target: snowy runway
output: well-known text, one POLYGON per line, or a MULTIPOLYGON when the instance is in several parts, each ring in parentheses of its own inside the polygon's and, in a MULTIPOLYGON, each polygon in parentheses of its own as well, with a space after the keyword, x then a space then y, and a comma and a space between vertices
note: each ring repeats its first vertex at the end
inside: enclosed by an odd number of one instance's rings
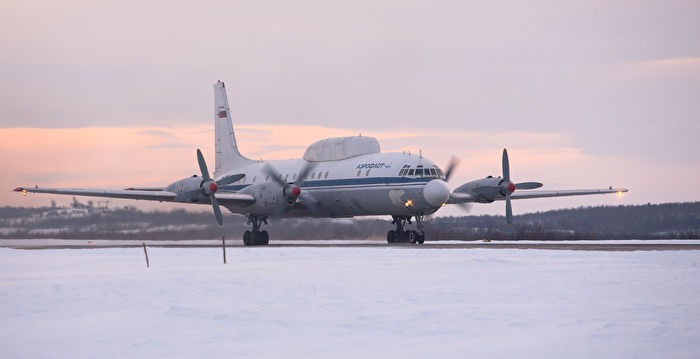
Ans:
POLYGON ((149 248, 151 268, 146 270, 142 248, 25 251, 0 248, 0 358, 80 358, 347 357, 427 357, 650 358, 697 358, 700 346, 700 251, 599 252, 504 249, 316 248, 236 248, 228 251, 228 265, 221 264, 221 248, 149 248))

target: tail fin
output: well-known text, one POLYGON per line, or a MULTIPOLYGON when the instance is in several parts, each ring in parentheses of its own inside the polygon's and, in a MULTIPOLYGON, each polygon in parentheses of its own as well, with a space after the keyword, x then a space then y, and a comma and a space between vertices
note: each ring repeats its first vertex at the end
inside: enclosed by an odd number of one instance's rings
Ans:
POLYGON ((214 176, 217 177, 227 172, 247 165, 256 162, 241 155, 238 149, 232 125, 231 116, 224 83, 219 81, 214 85, 215 101, 215 167, 214 176))

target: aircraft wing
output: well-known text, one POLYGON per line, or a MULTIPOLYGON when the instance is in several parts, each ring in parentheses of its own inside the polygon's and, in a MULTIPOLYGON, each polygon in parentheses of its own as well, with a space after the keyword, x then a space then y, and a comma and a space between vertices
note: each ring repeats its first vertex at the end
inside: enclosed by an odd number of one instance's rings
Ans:
MULTIPOLYGON (((536 191, 531 190, 523 191, 517 191, 511 194, 511 199, 520 199, 539 198, 550 197, 573 196, 601 194, 611 193, 628 192, 628 189, 624 188, 609 188, 607 189, 586 189, 564 190, 558 190, 536 191)), ((502 200, 505 198, 499 198, 502 200)))
POLYGON ((38 187, 19 187, 14 189, 13 191, 25 193, 29 192, 36 193, 47 193, 84 196, 117 198, 143 200, 151 200, 173 202, 175 201, 177 195, 175 193, 166 191, 144 190, 109 190, 93 189, 71 188, 56 188, 38 187))
MULTIPOLYGON (((540 198, 551 197, 574 196, 586 195, 603 194, 611 193, 628 192, 628 189, 624 188, 609 188, 607 189, 586 189, 564 190, 551 190, 539 191, 529 190, 517 191, 511 194, 511 199, 521 199, 540 198)), ((457 204, 461 203, 478 202, 472 194, 452 192, 446 204, 457 204)), ((505 200, 505 196, 498 198, 493 198, 493 200, 505 200)))
MULTIPOLYGON (((25 193, 29 192, 34 193, 46 193, 83 196, 116 198, 142 200, 151 200, 165 202, 178 202, 176 199, 177 195, 176 193, 160 190, 153 188, 114 190, 91 189, 73 188, 58 188, 36 187, 18 187, 13 191, 25 193)), ((255 202, 255 198, 252 195, 231 193, 220 193, 215 195, 219 202, 225 205, 246 205, 255 202)))
POLYGON ((218 193, 215 195, 218 202, 224 205, 246 205, 251 204, 255 202, 255 198, 251 195, 246 194, 230 193, 218 193))
POLYGON ((451 192, 447 204, 455 204, 472 202, 476 202, 475 198, 469 194, 465 193, 463 193, 451 192))

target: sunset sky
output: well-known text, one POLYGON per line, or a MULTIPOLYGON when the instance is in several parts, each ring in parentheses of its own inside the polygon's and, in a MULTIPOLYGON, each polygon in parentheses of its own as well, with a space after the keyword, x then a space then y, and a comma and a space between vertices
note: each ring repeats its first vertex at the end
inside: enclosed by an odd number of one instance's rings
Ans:
MULTIPOLYGON (((197 172, 195 150, 200 147, 213 167, 213 82, 225 81, 241 151, 252 158, 281 159, 300 157, 308 144, 321 138, 361 134, 379 138, 383 151, 422 150, 425 156, 444 166, 453 154, 462 160, 450 187, 488 175, 500 175, 500 155, 504 146, 509 149, 512 175, 516 181, 537 180, 548 189, 627 187, 631 191, 622 198, 602 196, 514 201, 514 214, 583 205, 652 203, 700 200, 700 1, 679 1, 305 1, 43 1, 4 1, 0 20, 0 206, 49 205, 51 198, 65 204, 72 198, 37 194, 22 197, 10 190, 16 186, 97 187, 160 186, 197 172)), ((503 214, 503 203, 476 206, 472 213, 503 214)), ((150 203, 143 208, 165 208, 150 203)))

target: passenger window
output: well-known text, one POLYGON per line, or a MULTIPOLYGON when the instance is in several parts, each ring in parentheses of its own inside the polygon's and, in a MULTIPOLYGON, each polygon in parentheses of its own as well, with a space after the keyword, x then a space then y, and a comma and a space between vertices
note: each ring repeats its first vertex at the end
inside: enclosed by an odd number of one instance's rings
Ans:
POLYGON ((311 179, 314 179, 315 177, 315 173, 312 172, 311 179))
POLYGON ((361 173, 361 170, 358 170, 357 175, 357 177, 359 177, 361 173))
POLYGON ((288 180, 288 174, 286 174, 284 179, 286 183, 288 180))
POLYGON ((297 174, 295 172, 293 175, 293 180, 296 181, 297 174))
POLYGON ((323 179, 328 178, 329 172, 326 172, 324 177, 325 178, 323 179))
POLYGON ((410 176, 414 175, 414 169, 410 169, 408 175, 410 176))
POLYGON ((253 178, 253 182, 255 182, 257 177, 258 176, 254 176, 253 178))
POLYGON ((369 168, 368 170, 367 170, 365 175, 368 176, 369 176, 370 170, 369 168))

